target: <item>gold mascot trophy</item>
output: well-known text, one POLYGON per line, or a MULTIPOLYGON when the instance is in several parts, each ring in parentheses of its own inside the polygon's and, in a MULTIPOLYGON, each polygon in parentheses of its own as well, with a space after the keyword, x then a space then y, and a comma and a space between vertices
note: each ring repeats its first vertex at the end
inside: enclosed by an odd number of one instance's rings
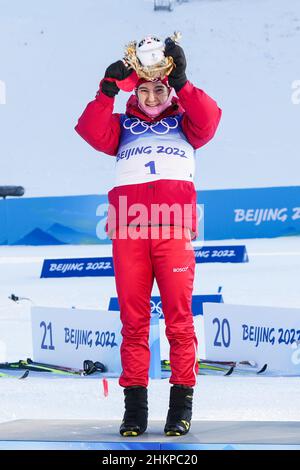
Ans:
MULTIPOLYGON (((147 36, 138 43, 136 41, 132 41, 126 46, 125 50, 124 63, 135 70, 139 78, 143 78, 149 81, 153 81, 158 79, 162 79, 166 76, 170 74, 175 65, 173 61, 172 57, 165 57, 164 52, 164 42, 155 36, 147 36)), ((182 36, 180 32, 175 32, 170 38, 177 44, 182 36)))

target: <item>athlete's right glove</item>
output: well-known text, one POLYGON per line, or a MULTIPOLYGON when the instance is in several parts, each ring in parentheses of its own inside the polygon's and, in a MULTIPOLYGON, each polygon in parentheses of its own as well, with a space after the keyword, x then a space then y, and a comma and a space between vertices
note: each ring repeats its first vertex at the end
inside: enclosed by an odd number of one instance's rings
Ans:
POLYGON ((120 89, 127 91, 132 91, 135 87, 138 80, 137 74, 133 69, 129 67, 121 60, 119 60, 109 66, 106 70, 104 79, 101 81, 100 86, 101 91, 106 95, 110 97, 115 97, 118 93, 120 89))

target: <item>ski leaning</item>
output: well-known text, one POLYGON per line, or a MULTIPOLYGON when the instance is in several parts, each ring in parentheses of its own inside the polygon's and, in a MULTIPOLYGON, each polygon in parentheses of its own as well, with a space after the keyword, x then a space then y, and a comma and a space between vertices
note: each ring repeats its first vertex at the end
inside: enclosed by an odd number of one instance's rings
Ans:
POLYGON ((86 359, 83 363, 83 369, 79 369, 62 366, 36 362, 29 358, 25 360, 20 360, 16 362, 8 362, 0 363, 0 369, 12 370, 14 371, 24 369, 27 371, 52 373, 55 374, 67 376, 86 376, 94 374, 96 372, 104 372, 106 369, 102 363, 98 361, 94 362, 86 359))
MULTIPOLYGON (((198 375, 218 375, 229 376, 233 374, 236 375, 256 375, 263 374, 267 369, 267 363, 260 367, 255 361, 215 361, 203 359, 199 359, 198 362, 198 375)), ((161 360, 161 368, 162 372, 171 371, 171 365, 169 360, 161 360)))

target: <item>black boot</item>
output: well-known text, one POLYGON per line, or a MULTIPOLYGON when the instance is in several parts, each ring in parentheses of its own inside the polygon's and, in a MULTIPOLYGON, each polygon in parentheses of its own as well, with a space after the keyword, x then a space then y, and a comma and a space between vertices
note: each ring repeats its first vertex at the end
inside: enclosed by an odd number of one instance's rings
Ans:
POLYGON ((147 388, 139 386, 134 387, 129 387, 124 389, 125 403, 125 413, 120 428, 120 435, 127 437, 131 436, 134 437, 144 433, 147 427, 148 413, 147 388))
POLYGON ((180 436, 185 434, 189 432, 191 423, 192 413, 193 388, 180 385, 175 385, 170 389, 170 394, 169 409, 165 426, 164 431, 167 436, 180 436))

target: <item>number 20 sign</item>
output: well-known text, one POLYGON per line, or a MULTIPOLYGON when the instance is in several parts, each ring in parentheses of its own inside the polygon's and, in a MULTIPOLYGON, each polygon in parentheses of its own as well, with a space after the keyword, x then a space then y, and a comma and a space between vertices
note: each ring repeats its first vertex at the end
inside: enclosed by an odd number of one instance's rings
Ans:
POLYGON ((223 303, 203 303, 205 339, 205 345, 206 357, 213 360, 234 360, 239 361, 248 360, 255 361, 259 365, 268 364, 268 370, 280 371, 294 375, 300 375, 300 361, 297 360, 298 346, 300 339, 300 310, 293 308, 268 307, 243 305, 231 305, 223 303))

